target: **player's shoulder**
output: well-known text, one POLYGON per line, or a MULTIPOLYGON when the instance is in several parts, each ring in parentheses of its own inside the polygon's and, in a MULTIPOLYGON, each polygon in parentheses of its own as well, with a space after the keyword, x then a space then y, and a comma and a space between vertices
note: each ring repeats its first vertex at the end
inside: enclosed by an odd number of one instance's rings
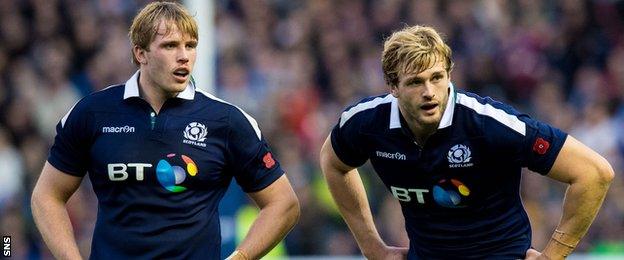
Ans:
POLYGON ((195 91, 195 100, 197 104, 201 107, 201 110, 209 110, 211 114, 220 114, 226 116, 239 115, 243 115, 247 113, 244 110, 238 106, 228 101, 222 99, 204 90, 197 88, 195 91))
POLYGON ((512 106, 500 101, 494 99, 488 96, 483 97, 474 93, 461 90, 457 90, 456 95, 456 99, 457 113, 460 120, 464 122, 471 122, 479 121, 478 125, 482 128, 487 129, 491 129, 492 124, 499 125, 503 125, 519 133, 524 135, 526 126, 525 122, 528 117, 527 115, 519 112, 512 106))
POLYGON ((342 127, 347 124, 352 125, 365 125, 374 122, 388 121, 390 114, 392 102, 396 102, 396 98, 390 94, 382 94, 384 95, 370 96, 362 99, 354 104, 350 105, 341 113, 340 118, 339 126, 342 127))
POLYGON ((476 112, 481 112, 487 108, 491 108, 503 110, 505 113, 517 115, 520 114, 511 106, 503 102, 497 100, 488 96, 481 96, 475 93, 470 92, 463 90, 457 90, 456 94, 457 96, 456 103, 466 108, 471 109, 476 112))
POLYGON ((259 138, 261 138, 260 130, 257 121, 249 114, 240 107, 225 100, 221 99, 210 93, 200 89, 196 89, 195 99, 202 108, 199 110, 205 111, 204 115, 216 116, 228 122, 228 126, 236 130, 241 130, 240 127, 250 126, 259 138))
POLYGON ((71 107, 61 119, 61 123, 64 127, 68 119, 71 117, 73 121, 83 121, 83 124, 87 122, 88 115, 92 114, 93 112, 105 110, 120 107, 114 102, 120 102, 118 100, 122 99, 123 95, 123 83, 118 85, 113 85, 107 88, 89 94, 83 97, 71 107))
POLYGON ((78 101, 72 110, 83 111, 89 111, 107 109, 119 107, 115 104, 120 102, 123 98, 124 84, 118 84, 116 85, 112 85, 108 87, 98 91, 93 92, 85 96, 78 101))

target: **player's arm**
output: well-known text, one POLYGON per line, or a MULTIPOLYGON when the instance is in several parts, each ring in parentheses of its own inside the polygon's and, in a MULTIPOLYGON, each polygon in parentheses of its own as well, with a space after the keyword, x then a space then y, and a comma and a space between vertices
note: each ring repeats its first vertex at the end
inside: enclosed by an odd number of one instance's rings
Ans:
POLYGON ((354 236, 363 254, 369 259, 405 259, 407 252, 407 248, 400 248, 387 246, 381 238, 375 226, 366 194, 362 181, 356 168, 347 165, 340 160, 333 149, 329 136, 323 145, 320 154, 320 158, 321 168, 328 184, 333 198, 337 204, 340 212, 354 236))
POLYGON ((551 259, 562 259, 571 252, 585 234, 601 206, 611 182, 614 177, 614 172, 610 164, 601 156, 569 135, 547 176, 553 179, 569 184, 564 200, 562 217, 553 235, 542 253, 551 259))
POLYGON ((299 202, 285 174, 284 174, 267 187, 259 191, 248 193, 248 194, 260 209, 258 216, 253 223, 249 231, 234 253, 227 259, 259 259, 266 254, 282 240, 285 236, 293 227, 299 218, 300 212, 299 202))
POLYGON ((46 161, 41 174, 33 190, 31 203, 32 213, 36 224, 45 242, 56 259, 82 259, 73 233, 72 226, 65 206, 67 201, 80 185, 82 178, 70 175, 62 172, 47 162, 46 161))

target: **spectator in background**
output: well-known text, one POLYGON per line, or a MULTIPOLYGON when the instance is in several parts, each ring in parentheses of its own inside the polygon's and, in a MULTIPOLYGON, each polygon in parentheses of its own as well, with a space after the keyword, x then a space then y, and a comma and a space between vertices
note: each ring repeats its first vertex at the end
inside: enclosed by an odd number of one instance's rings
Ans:
POLYGON ((0 212, 4 212, 7 204, 12 201, 15 201, 16 195, 20 191, 22 178, 21 174, 23 173, 22 156, 15 148, 10 145, 9 138, 5 129, 0 128, 0 165, 3 165, 0 168, 0 212))

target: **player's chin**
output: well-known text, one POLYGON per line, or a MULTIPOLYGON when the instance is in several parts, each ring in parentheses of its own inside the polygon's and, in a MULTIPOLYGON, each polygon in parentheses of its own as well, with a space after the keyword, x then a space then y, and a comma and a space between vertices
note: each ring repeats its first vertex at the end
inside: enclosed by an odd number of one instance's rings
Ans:
POLYGON ((176 92, 180 92, 184 90, 188 84, 188 81, 176 81, 170 86, 174 89, 171 89, 176 92))
POLYGON ((420 120, 423 125, 438 125, 441 120, 441 115, 438 113, 436 113, 432 115, 430 114, 425 114, 421 115, 420 120))

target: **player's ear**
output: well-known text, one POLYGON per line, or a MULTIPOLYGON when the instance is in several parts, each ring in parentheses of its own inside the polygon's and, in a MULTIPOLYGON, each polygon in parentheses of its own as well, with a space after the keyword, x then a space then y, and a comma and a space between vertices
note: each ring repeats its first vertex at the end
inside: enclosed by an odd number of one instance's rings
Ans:
POLYGON ((394 97, 398 97, 398 85, 391 85, 390 87, 391 93, 394 97))
POLYGON ((146 55, 145 57, 146 50, 142 48, 137 45, 136 44, 133 48, 133 54, 140 65, 141 64, 146 64, 147 62, 146 55))

